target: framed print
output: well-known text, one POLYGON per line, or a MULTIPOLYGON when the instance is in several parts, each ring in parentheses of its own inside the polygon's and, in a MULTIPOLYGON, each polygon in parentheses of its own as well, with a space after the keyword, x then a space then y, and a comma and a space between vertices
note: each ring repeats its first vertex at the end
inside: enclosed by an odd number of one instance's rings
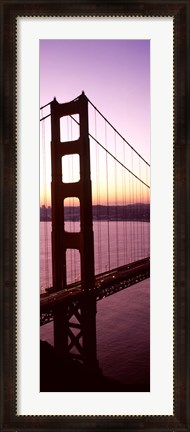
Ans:
POLYGON ((142 1, 95 2, 10 2, 5 0, 1 3, 2 39, 1 75, 2 103, 2 177, 1 181, 2 217, 2 287, 1 291, 2 369, 1 392, 2 430, 108 430, 189 430, 189 200, 188 196, 189 176, 189 2, 142 1))

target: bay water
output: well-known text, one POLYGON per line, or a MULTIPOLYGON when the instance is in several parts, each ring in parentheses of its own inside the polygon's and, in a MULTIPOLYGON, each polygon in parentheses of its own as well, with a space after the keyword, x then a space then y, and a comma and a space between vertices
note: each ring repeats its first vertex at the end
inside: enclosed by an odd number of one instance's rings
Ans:
MULTIPOLYGON (((106 377, 113 379, 127 385, 133 385, 140 388, 146 387, 149 382, 150 368, 150 279, 147 279, 111 296, 103 299, 97 302, 96 328, 97 332, 97 356, 101 370, 106 377)), ((147 222, 129 222, 123 221, 117 222, 117 227, 114 221, 109 223, 109 231, 107 221, 94 221, 93 225, 94 229, 95 269, 96 274, 106 271, 108 268, 108 235, 109 237, 110 261, 112 268, 144 257, 149 256, 149 232, 150 224, 147 222)), ((51 260, 51 222, 40 222, 40 282, 41 292, 44 292, 45 288, 52 285, 51 260)), ((67 265, 69 269, 67 276, 68 283, 80 279, 80 258, 77 254, 72 256, 73 251, 69 252, 67 265)), ((48 342, 53 346, 53 322, 40 327, 40 338, 48 342)), ((78 222, 68 222, 66 224, 67 229, 75 232, 79 229, 78 222)))

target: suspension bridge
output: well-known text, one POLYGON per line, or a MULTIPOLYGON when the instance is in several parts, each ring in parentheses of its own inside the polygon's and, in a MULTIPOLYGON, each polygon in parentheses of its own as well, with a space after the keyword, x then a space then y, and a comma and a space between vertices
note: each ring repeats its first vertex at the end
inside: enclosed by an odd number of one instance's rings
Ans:
POLYGON ((43 200, 43 205, 39 211, 42 222, 40 248, 41 261, 40 268, 41 287, 40 304, 40 324, 44 325, 53 320, 54 332, 54 346, 60 356, 80 360, 91 370, 96 370, 98 366, 96 355, 96 302, 119 291, 150 277, 150 165, 116 129, 87 97, 83 91, 80 96, 70 102, 60 104, 55 99, 41 108, 41 181, 43 200), (51 149, 49 137, 51 133, 51 149))

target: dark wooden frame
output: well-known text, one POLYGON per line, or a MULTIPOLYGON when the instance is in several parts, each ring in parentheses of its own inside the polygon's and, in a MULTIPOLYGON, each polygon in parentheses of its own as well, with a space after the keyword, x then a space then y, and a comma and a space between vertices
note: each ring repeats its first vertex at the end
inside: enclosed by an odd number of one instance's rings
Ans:
POLYGON ((190 217, 189 210, 190 201, 188 197, 190 156, 189 127, 190 120, 189 111, 190 90, 189 81, 190 74, 189 61, 190 46, 189 42, 190 30, 190 0, 167 1, 163 0, 157 1, 152 0, 142 1, 112 0, 108 1, 98 0, 58 0, 27 0, 1 0, 0 6, 1 10, 1 124, 1 216, 1 283, 1 395, 1 431, 8 431, 50 430, 75 431, 95 430, 104 431, 110 429, 114 431, 124 430, 185 431, 190 431, 189 365, 190 361, 189 348, 189 331, 190 323, 189 319, 190 263, 189 257, 190 233, 189 221, 190 217), (16 17, 18 16, 66 16, 70 15, 99 16, 135 15, 148 16, 174 16, 175 27, 174 42, 174 84, 175 88, 174 97, 175 108, 174 131, 174 307, 175 311, 174 328, 174 416, 97 416, 93 417, 87 416, 16 416, 16 180, 17 176, 16 165, 16 17))

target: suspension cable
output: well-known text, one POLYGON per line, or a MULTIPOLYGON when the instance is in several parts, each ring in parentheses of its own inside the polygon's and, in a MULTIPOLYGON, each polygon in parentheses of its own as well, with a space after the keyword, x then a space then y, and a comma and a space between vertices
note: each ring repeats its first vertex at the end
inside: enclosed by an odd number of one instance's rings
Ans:
POLYGON ((89 103, 93 106, 100 115, 109 125, 122 139, 143 161, 150 167, 150 164, 140 155, 126 139, 118 132, 116 128, 114 128, 114 127, 107 119, 97 108, 87 97, 89 103))
POLYGON ((45 106, 40 107, 40 110, 42 110, 46 107, 52 103, 50 102, 44 105, 45 106))
MULTIPOLYGON (((150 167, 150 164, 137 152, 123 136, 115 129, 112 125, 103 115, 87 97, 89 103, 93 106, 93 107, 110 126, 135 153, 141 158, 146 165, 150 167)), ((123 162, 120 161, 105 148, 98 140, 89 133, 89 136, 99 145, 111 156, 122 166, 127 170, 135 177, 147 187, 149 188, 151 187, 147 184, 135 174, 128 169, 130 168, 128 168, 121 163, 123 162)), ((71 114, 70 116, 74 122, 75 121, 79 126, 79 123, 71 114)), ((40 121, 44 120, 51 115, 51 113, 46 116, 40 119, 40 121)), ((50 103, 49 103, 44 106, 46 106, 50 105, 50 103)), ((77 98, 73 100, 77 100, 79 98, 77 98)), ((42 109, 43 107, 39 108, 42 109)))
POLYGON ((51 116, 51 113, 41 118, 40 121, 44 120, 50 116, 51 116))
MULTIPOLYGON (((86 97, 88 101, 91 105, 99 114, 109 125, 120 137, 142 160, 146 165, 150 167, 150 165, 137 151, 117 130, 107 119, 97 108, 90 100, 87 96, 86 97)), ((40 106, 40 110, 41 110, 46 107, 52 103, 52 101, 41 107, 40 106)), ((50 114, 45 117, 39 120, 41 121, 45 119, 46 118, 52 114, 50 114)), ((71 101, 69 102, 73 102, 77 100, 78 100, 79 96, 78 97, 74 99, 71 101)), ((76 121, 75 118, 74 120, 76 121)), ((79 124, 78 121, 77 123, 79 124)))
MULTIPOLYGON (((107 149, 94 137, 89 133, 89 137, 90 137, 101 147, 116 161, 131 174, 138 180, 143 184, 150 189, 150 186, 147 184, 135 174, 120 161, 107 149)), ((72 117, 72 115, 69 116, 79 125, 79 123, 76 119, 72 117)), ((132 146, 131 149, 133 150, 132 146)))

